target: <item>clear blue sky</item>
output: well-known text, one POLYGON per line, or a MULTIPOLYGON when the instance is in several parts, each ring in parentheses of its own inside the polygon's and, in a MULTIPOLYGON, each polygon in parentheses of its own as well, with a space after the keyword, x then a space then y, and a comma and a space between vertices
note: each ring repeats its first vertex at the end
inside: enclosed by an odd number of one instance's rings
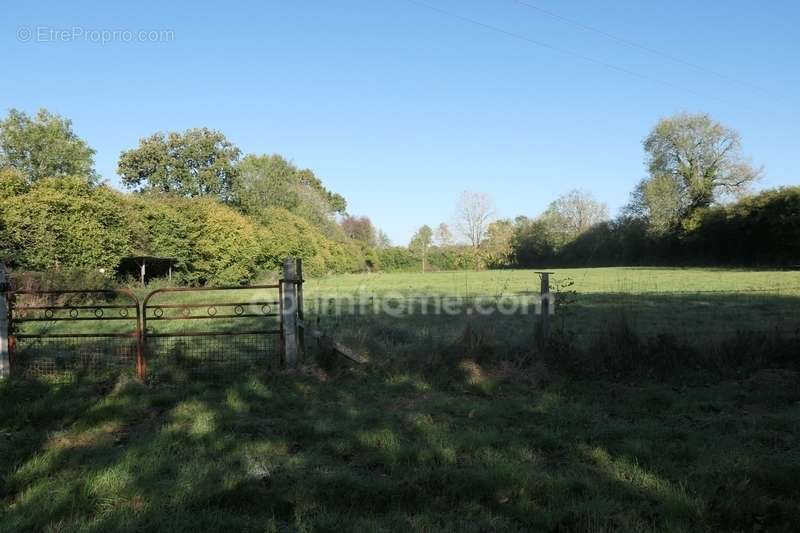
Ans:
POLYGON ((800 112, 800 4, 793 1, 660 2, 527 0, 530 4, 708 69, 698 70, 566 23, 511 0, 423 0, 448 15, 405 0, 307 0, 247 2, 184 2, 161 2, 4 2, 0 19, 0 109, 17 108, 31 112, 42 106, 71 118, 76 132, 96 148, 96 169, 117 187, 116 162, 121 150, 135 146, 140 137, 156 132, 203 126, 221 130, 246 153, 282 153, 300 166, 312 168, 327 186, 348 198, 351 213, 367 215, 397 243, 405 243, 418 225, 449 221, 460 190, 486 191, 494 198, 501 216, 536 215, 556 196, 573 188, 589 189, 615 212, 644 173, 641 141, 659 118, 679 111, 706 112, 741 132, 745 150, 766 172, 760 188, 797 183, 800 112), (70 30, 173 30, 172 41, 97 43, 89 40, 36 42, 41 27, 70 30), (638 76, 504 34, 498 29, 635 72, 638 76), (453 13, 497 29, 458 19, 453 13), (26 28, 33 32, 32 41, 24 42, 26 28))

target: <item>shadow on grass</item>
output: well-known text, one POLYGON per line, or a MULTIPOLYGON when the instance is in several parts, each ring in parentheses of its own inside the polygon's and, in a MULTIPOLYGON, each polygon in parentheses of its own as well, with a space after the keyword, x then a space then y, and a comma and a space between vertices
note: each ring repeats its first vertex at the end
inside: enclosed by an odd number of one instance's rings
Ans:
POLYGON ((454 377, 446 382, 417 373, 346 371, 331 381, 293 375, 253 376, 237 380, 123 388, 120 392, 83 384, 43 388, 17 383, 0 385, 4 436, 3 473, 1 527, 4 531, 49 530, 77 531, 308 530, 472 531, 503 530, 689 530, 718 528, 789 527, 799 519, 800 492, 794 483, 800 467, 787 451, 798 447, 797 391, 789 385, 769 399, 736 383, 679 392, 660 385, 634 387, 611 383, 559 381, 542 390, 502 383, 489 393, 454 377), (760 409, 769 414, 757 417, 746 414, 760 409))
MULTIPOLYGON (((615 530, 792 529, 800 518, 800 491, 794 481, 799 475, 800 422, 798 378, 790 372, 773 380, 713 381, 691 388, 649 382, 633 385, 615 381, 559 378, 539 389, 499 378, 465 378, 455 363, 469 357, 486 366, 515 354, 530 355, 532 315, 438 316, 423 314, 415 304, 407 316, 378 315, 322 316, 319 324, 371 356, 371 367, 341 371, 340 375, 237 372, 159 380, 149 387, 78 381, 59 385, 12 382, 0 384, 0 531, 90 531, 307 530, 416 531, 615 530)), ((781 309, 777 316, 796 320, 796 298, 747 299, 706 293, 693 303, 697 317, 727 321, 724 309, 781 309)), ((620 309, 615 295, 594 295, 574 304, 565 320, 588 324, 579 312, 601 317, 620 309)), ((650 309, 661 320, 689 309, 685 297, 666 296, 636 304, 650 309)), ((154 374, 167 370, 169 358, 153 359, 154 374)), ((765 358, 761 366, 780 360, 765 358)))

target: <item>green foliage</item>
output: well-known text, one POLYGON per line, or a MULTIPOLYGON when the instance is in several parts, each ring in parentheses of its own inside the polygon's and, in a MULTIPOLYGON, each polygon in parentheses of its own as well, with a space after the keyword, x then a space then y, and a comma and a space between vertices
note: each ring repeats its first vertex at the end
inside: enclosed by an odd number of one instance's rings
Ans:
POLYGON ((214 285, 239 284, 251 280, 265 264, 266 252, 263 242, 264 231, 256 223, 232 209, 210 199, 197 199, 191 202, 191 208, 187 215, 191 226, 192 258, 186 277, 190 283, 214 285))
POLYGON ((596 225, 565 245, 557 246, 543 220, 526 221, 518 226, 513 245, 516 265, 531 267, 547 265, 602 266, 619 265, 655 264, 770 266, 800 266, 800 187, 789 187, 759 193, 731 204, 697 209, 678 226, 667 226, 661 231, 653 231, 652 223, 638 216, 624 216, 612 221, 596 225))
POLYGON ((330 273, 341 273, 358 271, 367 268, 365 252, 357 243, 336 241, 329 238, 309 222, 283 208, 273 207, 261 212, 260 219, 265 227, 261 237, 265 255, 265 268, 278 268, 285 257, 290 256, 303 259, 305 273, 309 275, 322 275, 330 273))
MULTIPOLYGON (((437 271, 446 271, 470 269, 474 267, 473 250, 468 246, 460 246, 438 247, 429 247, 426 258, 426 270, 437 271)), ((397 247, 380 248, 376 252, 381 270, 387 272, 419 272, 422 267, 421 257, 406 247, 397 247)))
POLYGON ((513 248, 512 246, 515 230, 513 221, 508 220, 498 220, 490 224, 487 231, 486 239, 482 246, 483 262, 490 268, 503 268, 511 265, 513 257, 513 248))
POLYGON ((12 108, 5 120, 0 121, 0 167, 10 167, 19 171, 30 185, 44 178, 80 176, 93 181, 96 177, 93 168, 94 151, 72 131, 71 121, 41 108, 34 117, 12 108))
POLYGON ((788 187, 763 192, 730 205, 698 210, 686 223, 681 239, 687 256, 701 258, 706 262, 722 264, 800 266, 800 187, 788 187))
POLYGON ((237 163, 241 152, 222 133, 204 128, 194 128, 181 133, 172 132, 165 136, 161 131, 147 138, 141 139, 137 148, 122 152, 118 165, 118 173, 126 186, 148 191, 156 191, 190 197, 212 196, 224 202, 231 201, 234 183, 238 172, 237 163))
POLYGON ((22 172, 13 167, 6 167, 4 168, 0 168, 0 198, 7 198, 19 195, 28 191, 29 186, 22 172))
POLYGON ((433 230, 427 225, 422 225, 412 238, 409 245, 410 250, 421 258, 421 266, 423 273, 426 269, 426 261, 429 249, 432 244, 433 230))
POLYGON ((332 217, 333 213, 344 213, 347 203, 341 195, 328 191, 310 169, 300 170, 280 155, 247 155, 238 166, 239 173, 234 186, 235 203, 244 213, 257 216, 266 209, 275 208, 282 208, 309 221, 313 224, 329 232, 333 228, 332 217))
POLYGON ((650 179, 662 181, 656 185, 658 190, 667 194, 654 194, 645 190, 641 198, 647 209, 657 214, 666 211, 677 211, 681 220, 685 219, 697 209, 709 207, 727 195, 741 194, 759 175, 759 171, 753 168, 741 154, 741 141, 737 132, 715 121, 707 114, 694 115, 682 113, 659 121, 644 143, 650 179), (672 201, 670 206, 653 205, 653 201, 663 202, 672 201))
POLYGON ((114 269, 122 257, 130 253, 132 249, 128 219, 120 207, 122 199, 120 194, 104 186, 94 187, 83 177, 41 178, 27 192, 4 200, 0 216, 0 230, 12 264, 28 269, 41 270, 56 268, 97 268, 114 269))
POLYGON ((189 270, 195 258, 195 250, 193 238, 200 231, 188 215, 194 210, 195 200, 180 197, 155 194, 127 196, 124 207, 128 212, 128 217, 131 221, 132 243, 135 254, 172 258, 176 260, 175 271, 178 276, 189 270))

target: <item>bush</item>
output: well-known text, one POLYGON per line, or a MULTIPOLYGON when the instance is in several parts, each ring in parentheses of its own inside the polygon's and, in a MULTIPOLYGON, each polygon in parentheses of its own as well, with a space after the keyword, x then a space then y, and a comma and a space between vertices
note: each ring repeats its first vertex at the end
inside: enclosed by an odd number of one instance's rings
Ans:
POLYGON ((212 199, 193 199, 191 203, 191 209, 188 215, 192 248, 191 262, 187 266, 186 278, 189 283, 219 285, 247 283, 263 268, 266 258, 266 251, 264 245, 264 230, 248 218, 212 199))
POLYGON ((132 251, 129 222, 122 207, 122 195, 104 186, 93 187, 84 177, 44 178, 21 194, 5 199, 0 214, 0 227, 6 255, 11 265, 31 270, 72 269, 104 269, 111 271, 116 268, 121 258, 132 251))

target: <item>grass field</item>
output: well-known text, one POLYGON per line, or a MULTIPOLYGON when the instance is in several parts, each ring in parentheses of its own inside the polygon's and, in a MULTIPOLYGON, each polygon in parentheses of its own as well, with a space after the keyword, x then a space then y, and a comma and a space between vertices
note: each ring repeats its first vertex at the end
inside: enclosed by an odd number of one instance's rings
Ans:
MULTIPOLYGON (((371 364, 351 369, 309 342, 309 364, 301 371, 234 372, 185 380, 155 379, 146 386, 89 379, 55 384, 14 381, 0 383, 0 531, 711 531, 793 531, 800 519, 800 387, 796 338, 745 336, 715 355, 715 365, 703 365, 716 333, 782 328, 787 336, 800 320, 800 273, 675 269, 587 269, 556 272, 555 278, 573 278, 576 301, 565 310, 567 330, 612 331, 580 352, 578 367, 562 368, 567 351, 539 353, 532 348, 533 315, 422 314, 417 297, 435 294, 460 297, 518 295, 538 289, 538 278, 530 271, 424 274, 377 274, 308 280, 305 293, 310 301, 364 294, 401 301, 405 312, 399 315, 376 312, 320 315, 319 325, 371 357, 371 364), (660 336, 656 344, 634 337, 612 344, 620 316, 644 335, 678 330, 705 348, 695 350, 660 336), (599 357, 617 358, 633 372, 595 371, 591 362, 599 357), (656 365, 637 367, 639 356, 656 365)), ((206 328, 205 319, 154 324, 165 330, 206 328)), ((264 301, 270 294, 218 295, 214 301, 264 301)), ((208 295, 166 295, 160 302, 207 302, 208 295)), ((94 327, 86 323, 33 323, 37 328, 94 327)), ((171 354, 162 354, 151 362, 155 376, 171 354)), ((248 328, 270 319, 244 319, 248 328)))
MULTIPOLYGON (((699 291, 743 292, 752 291, 766 291, 788 295, 800 295, 800 271, 764 271, 712 268, 626 267, 604 268, 552 269, 554 279, 573 279, 577 292, 585 294, 610 293, 695 293, 699 291)), ((539 278, 533 270, 491 270, 478 272, 469 271, 422 273, 385 273, 341 275, 309 280, 306 286, 307 294, 350 294, 360 291, 379 293, 395 293, 407 295, 442 294, 453 296, 512 294, 539 290, 539 278)))
POLYGON ((795 375, 762 373, 740 381, 699 381, 682 385, 556 379, 542 386, 511 383, 466 366, 465 373, 433 376, 369 371, 344 372, 337 377, 283 375, 242 377, 227 384, 195 382, 178 386, 134 387, 116 392, 101 386, 0 384, 0 531, 495 531, 616 531, 793 530, 800 519, 800 400, 795 375))

